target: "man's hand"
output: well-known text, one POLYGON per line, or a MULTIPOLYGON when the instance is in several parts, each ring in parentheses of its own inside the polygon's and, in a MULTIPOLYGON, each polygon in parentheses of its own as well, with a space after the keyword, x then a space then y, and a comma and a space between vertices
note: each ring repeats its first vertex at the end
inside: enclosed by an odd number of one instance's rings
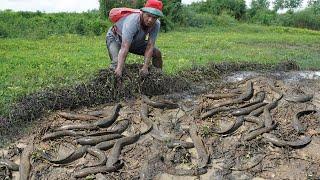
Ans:
POLYGON ((117 78, 121 78, 122 76, 122 69, 121 69, 118 67, 116 68, 114 73, 117 78))
POLYGON ((148 75, 149 74, 148 67, 143 66, 141 70, 140 71, 140 76, 144 77, 148 75))

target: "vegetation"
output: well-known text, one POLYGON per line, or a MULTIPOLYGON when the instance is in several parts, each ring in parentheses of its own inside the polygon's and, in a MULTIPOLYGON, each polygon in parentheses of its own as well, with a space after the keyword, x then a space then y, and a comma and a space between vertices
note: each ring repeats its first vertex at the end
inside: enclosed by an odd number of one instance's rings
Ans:
POLYGON ((300 7, 302 3, 303 0, 275 0, 274 5, 275 12, 276 11, 280 9, 284 9, 286 8, 290 10, 288 11, 292 11, 296 8, 300 7))
POLYGON ((98 11, 95 11, 83 13, 53 13, 31 12, 13 12, 9 10, 5 11, 0 11, 0 37, 5 38, 14 38, 18 37, 27 38, 35 38, 39 39, 47 37, 50 35, 65 34, 69 33, 83 35, 100 35, 104 33, 110 24, 108 21, 100 20, 98 11))
MULTIPOLYGON (((319 38, 320 32, 308 30, 273 26, 268 27, 257 25, 240 24, 236 23, 223 26, 218 26, 199 29, 200 28, 182 28, 166 33, 161 33, 157 42, 157 46, 162 50, 164 57, 164 72, 172 74, 196 65, 203 65, 209 62, 235 61, 258 62, 265 64, 271 64, 286 60, 295 60, 304 68, 311 68, 320 67, 320 40, 319 38)), ((58 35, 51 36, 44 39, 38 40, 19 38, 12 39, 6 38, 0 38, 0 93, 1 97, 0 102, 1 112, 4 113, 16 98, 29 93, 38 91, 42 89, 56 87, 62 87, 85 81, 96 73, 99 69, 108 67, 109 61, 104 43, 105 39, 104 35, 98 36, 83 36, 66 34, 62 36, 58 35)), ((130 63, 143 61, 141 57, 130 55, 128 61, 130 63)))
MULTIPOLYGON (((301 0, 276 0, 273 5, 275 9, 270 9, 271 0, 253 0, 249 9, 245 6, 245 0, 211 0, 203 1, 186 6, 182 5, 180 0, 163 0, 164 6, 163 11, 166 16, 161 19, 162 26, 161 30, 166 32, 172 30, 176 27, 195 27, 216 26, 232 24, 239 22, 253 23, 267 25, 275 25, 305 28, 316 30, 320 30, 320 0, 311 0, 308 7, 304 10, 294 11, 301 4, 301 0), (284 8, 289 8, 289 12, 282 14, 278 14, 277 11, 284 8)), ((132 5, 131 1, 100 0, 100 9, 83 13, 54 13, 32 12, 13 12, 9 10, 0 11, 0 38, 20 38, 37 39, 46 38, 51 35, 75 34, 84 35, 92 35, 99 36, 105 33, 111 24, 107 19, 108 12, 111 8, 116 7, 125 6, 135 8, 140 8, 144 5, 144 0, 137 0, 132 5)))
MULTIPOLYGON (((304 69, 320 69, 320 32, 316 31, 320 29, 320 0, 310 0, 308 8, 300 11, 295 10, 299 4, 300 0, 275 0, 280 6, 270 10, 271 0, 253 0, 250 8, 245 6, 244 0, 209 0, 205 2, 194 3, 188 6, 181 5, 181 0, 163 0, 165 5, 163 11, 166 16, 161 19, 162 27, 161 29, 169 33, 161 33, 156 45, 163 51, 164 59, 164 69, 166 73, 171 74, 199 65, 203 65, 209 62, 220 62, 224 61, 239 62, 257 62, 265 64, 272 64, 286 60, 294 60, 304 69), (288 13, 278 14, 277 9, 289 8, 288 13), (312 30, 294 28, 290 27, 308 28, 312 30)), ((139 8, 143 6, 144 0, 137 0, 135 4, 127 4, 130 1, 100 0, 100 10, 81 13, 56 13, 0 11, 0 116, 9 110, 9 106, 21 96, 47 88, 57 87, 63 87, 88 80, 99 69, 108 67, 109 62, 105 46, 105 32, 112 25, 107 19, 108 11, 113 7, 128 6, 134 8, 139 8)), ((142 62, 141 57, 130 55, 129 63, 142 62)))

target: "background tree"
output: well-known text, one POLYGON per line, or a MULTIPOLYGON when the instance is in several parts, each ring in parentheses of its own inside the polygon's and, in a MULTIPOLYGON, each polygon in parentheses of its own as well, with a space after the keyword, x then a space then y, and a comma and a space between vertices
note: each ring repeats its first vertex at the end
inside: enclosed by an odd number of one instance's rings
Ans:
POLYGON ((320 15, 320 0, 309 0, 308 3, 308 7, 312 9, 312 10, 315 14, 316 15, 320 15))
POLYGON ((100 17, 103 19, 107 19, 108 17, 109 12, 112 8, 117 7, 129 7, 134 8, 137 3, 133 3, 136 2, 141 2, 141 0, 134 1, 130 0, 120 0, 122 1, 116 0, 99 0, 99 7, 100 17))
POLYGON ((243 0, 207 0, 207 1, 202 3, 200 9, 199 7, 200 12, 197 13, 199 13, 208 12, 214 15, 221 15, 222 13, 226 13, 232 16, 238 20, 242 19, 244 16, 246 12, 246 8, 245 1, 243 0))
POLYGON ((251 9, 261 10, 265 10, 269 9, 270 3, 268 0, 252 0, 251 5, 251 9))
POLYGON ((251 8, 247 11, 248 13, 247 21, 248 20, 251 22, 267 25, 270 25, 275 21, 277 14, 273 11, 269 9, 270 5, 270 4, 269 0, 253 0, 251 3, 251 8))
POLYGON ((274 5, 274 10, 277 11, 281 9, 285 9, 286 8, 290 10, 288 11, 292 11, 297 8, 301 6, 303 0, 275 0, 274 5))
POLYGON ((107 17, 107 5, 106 0, 99 0, 99 10, 100 18, 102 19, 106 19, 107 17))

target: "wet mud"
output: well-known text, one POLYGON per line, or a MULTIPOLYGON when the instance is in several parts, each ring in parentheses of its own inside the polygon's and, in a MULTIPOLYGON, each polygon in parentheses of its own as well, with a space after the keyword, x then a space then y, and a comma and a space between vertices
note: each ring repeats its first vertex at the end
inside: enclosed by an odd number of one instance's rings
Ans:
POLYGON ((27 177, 33 179, 160 179, 254 179, 316 179, 320 177, 320 155, 318 151, 320 147, 320 77, 315 76, 302 76, 300 71, 296 72, 297 77, 293 78, 294 72, 283 72, 275 73, 246 71, 223 75, 213 86, 201 87, 201 83, 197 84, 202 91, 188 91, 158 95, 144 95, 92 107, 86 107, 75 109, 66 109, 55 112, 41 118, 30 132, 33 136, 25 136, 5 147, 0 150, 3 155, 0 159, 0 178, 5 177, 15 179, 27 177), (60 129, 60 128, 73 125, 91 128, 60 129), (20 166, 22 171, 17 171, 16 165, 20 166), (215 112, 207 116, 208 112, 215 112))

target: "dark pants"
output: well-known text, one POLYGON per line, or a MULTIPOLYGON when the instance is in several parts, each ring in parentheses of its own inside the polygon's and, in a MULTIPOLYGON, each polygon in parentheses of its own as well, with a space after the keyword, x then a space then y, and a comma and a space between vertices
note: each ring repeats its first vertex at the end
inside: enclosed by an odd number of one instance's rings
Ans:
MULTIPOLYGON (((117 66, 118 60, 118 56, 121 46, 121 36, 120 36, 112 31, 112 27, 108 30, 106 38, 106 43, 109 56, 111 61, 110 68, 115 69, 117 66)), ((144 56, 147 45, 147 41, 142 42, 144 43, 139 44, 135 44, 130 46, 129 52, 134 54, 144 56)), ((160 68, 162 68, 162 60, 160 51, 155 47, 153 50, 153 54, 152 63, 155 67, 160 68), (160 57, 160 58, 158 57, 159 55, 160 57)))

